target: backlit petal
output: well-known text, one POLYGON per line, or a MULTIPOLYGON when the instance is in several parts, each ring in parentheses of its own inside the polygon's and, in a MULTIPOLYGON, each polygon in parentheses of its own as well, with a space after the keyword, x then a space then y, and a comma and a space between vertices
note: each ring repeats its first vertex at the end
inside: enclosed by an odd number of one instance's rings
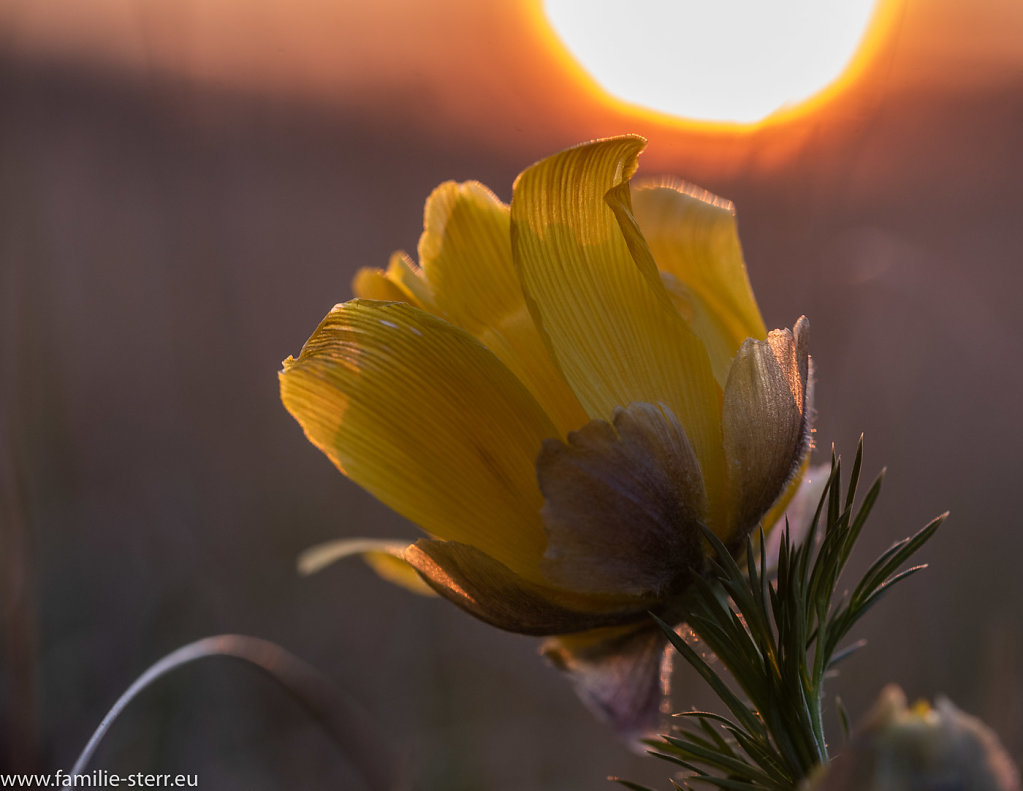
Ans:
POLYGON ((555 637, 545 643, 541 651, 557 667, 570 675, 578 694, 600 718, 610 723, 623 738, 632 741, 651 735, 659 729, 666 702, 673 653, 666 651, 667 641, 660 628, 649 621, 629 626, 604 628, 578 634, 555 637))
POLYGON ((406 304, 354 300, 334 308, 306 344, 299 359, 286 359, 281 377, 282 400, 309 437, 351 479, 434 536, 473 544, 523 575, 536 578, 545 542, 539 515, 542 499, 535 480, 535 460, 544 438, 554 436, 556 430, 528 392, 494 355, 461 329, 406 304))
POLYGON ((808 322, 803 316, 792 330, 773 330, 766 341, 747 340, 740 349, 731 369, 724 395, 723 418, 723 437, 728 464, 730 497, 735 504, 729 533, 720 537, 732 548, 736 547, 776 500, 799 468, 809 445, 809 414, 807 394, 809 389, 808 322))
POLYGON ((691 185, 679 182, 634 187, 632 194, 633 212, 659 269, 668 274, 679 289, 685 292, 692 307, 692 326, 706 344, 718 381, 723 384, 726 378, 728 365, 746 337, 766 338, 766 329, 751 290, 739 240, 732 203, 691 185))
POLYGON ((641 401, 664 403, 678 417, 693 445, 710 491, 720 491, 723 469, 720 442, 720 393, 702 343, 673 306, 629 211, 627 180, 635 169, 637 156, 644 144, 641 138, 630 136, 591 143, 566 150, 527 169, 516 181, 512 203, 512 250, 530 309, 568 382, 591 418, 607 420, 615 407, 641 401))
POLYGON ((547 439, 536 465, 544 500, 543 515, 549 543, 542 565, 545 575, 558 585, 580 591, 620 591, 657 601, 687 586, 703 564, 702 540, 699 525, 705 518, 707 499, 698 463, 684 430, 666 407, 637 403, 615 410, 612 423, 597 420, 569 435, 567 443, 547 439))
POLYGON ((511 260, 510 243, 510 223, 508 207, 483 185, 476 182, 445 182, 435 189, 427 199, 424 214, 424 230, 418 245, 420 264, 441 308, 450 320, 474 334, 492 321, 492 317, 516 311, 522 302, 521 293, 511 260))
POLYGON ((387 269, 365 268, 359 270, 352 282, 353 293, 358 298, 386 301, 399 301, 406 302, 435 314, 440 315, 429 286, 420 268, 402 250, 392 254, 387 269))
POLYGON ((303 574, 313 574, 338 561, 353 556, 361 557, 381 578, 419 594, 424 595, 435 595, 433 589, 425 583, 417 571, 404 560, 403 555, 408 546, 408 542, 358 538, 335 540, 311 547, 301 553, 298 559, 298 571, 303 574))
POLYGON ((450 321, 475 335, 523 382, 558 427, 561 436, 586 422, 586 415, 552 359, 529 314, 511 257, 509 209, 479 182, 456 183, 448 181, 433 191, 426 204, 423 233, 419 243, 419 254, 423 275, 430 287, 437 308, 450 321))
POLYGON ((404 555, 407 562, 416 568, 435 591, 479 619, 499 628, 522 634, 545 635, 575 632, 610 624, 618 624, 645 618, 646 607, 640 602, 621 597, 609 598, 580 596, 528 581, 477 548, 456 542, 422 539, 407 549, 404 555))
POLYGON ((370 299, 380 301, 403 301, 412 303, 414 298, 398 283, 391 279, 383 269, 366 267, 358 271, 352 281, 352 291, 357 298, 370 299))

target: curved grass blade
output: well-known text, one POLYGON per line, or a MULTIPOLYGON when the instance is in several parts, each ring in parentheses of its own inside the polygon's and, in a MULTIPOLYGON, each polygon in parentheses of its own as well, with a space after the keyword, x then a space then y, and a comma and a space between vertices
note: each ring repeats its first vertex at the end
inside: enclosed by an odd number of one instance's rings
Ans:
POLYGON ((242 635, 219 635, 202 639, 186 645, 165 656, 142 673, 115 702, 88 741, 69 773, 74 776, 83 774, 100 743, 118 717, 135 698, 162 677, 175 670, 202 659, 224 657, 239 660, 260 670, 286 690, 328 734, 362 776, 371 791, 392 791, 398 786, 391 770, 395 759, 383 748, 384 738, 372 734, 368 717, 325 676, 309 664, 272 642, 242 635))

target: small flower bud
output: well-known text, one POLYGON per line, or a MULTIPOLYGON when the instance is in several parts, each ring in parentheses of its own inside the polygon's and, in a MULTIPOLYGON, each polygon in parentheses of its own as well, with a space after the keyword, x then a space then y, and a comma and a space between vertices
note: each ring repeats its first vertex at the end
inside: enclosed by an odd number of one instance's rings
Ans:
POLYGON ((903 691, 893 684, 883 690, 877 703, 846 750, 820 771, 805 787, 806 791, 1020 791, 1019 772, 994 733, 978 719, 962 712, 946 699, 940 697, 933 708, 924 701, 908 708, 903 691))

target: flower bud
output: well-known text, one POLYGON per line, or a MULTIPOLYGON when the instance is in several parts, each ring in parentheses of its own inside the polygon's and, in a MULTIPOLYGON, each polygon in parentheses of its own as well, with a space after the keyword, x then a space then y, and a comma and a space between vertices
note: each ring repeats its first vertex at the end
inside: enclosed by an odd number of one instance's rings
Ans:
POLYGON ((933 707, 923 702, 907 708, 904 692, 892 684, 883 690, 874 708, 852 740, 850 746, 804 786, 804 791, 1020 791, 1019 773, 993 731, 976 718, 962 712, 945 698, 939 698, 933 707))

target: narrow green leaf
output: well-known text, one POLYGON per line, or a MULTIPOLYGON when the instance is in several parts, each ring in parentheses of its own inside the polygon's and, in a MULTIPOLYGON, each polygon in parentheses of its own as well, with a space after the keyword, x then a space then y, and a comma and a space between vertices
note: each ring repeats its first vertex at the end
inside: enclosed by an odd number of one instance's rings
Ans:
POLYGON ((836 459, 833 462, 833 474, 829 482, 828 489, 828 507, 827 524, 831 525, 835 525, 839 523, 840 513, 839 509, 841 497, 840 469, 841 467, 840 460, 836 459))
POLYGON ((699 726, 702 730, 713 742, 721 752, 726 753, 734 757, 736 753, 732 745, 725 738, 720 729, 715 728, 707 718, 698 719, 699 726))
POLYGON ((745 729, 753 733, 763 733, 763 724, 731 691, 724 682, 674 630, 655 615, 651 615, 660 626, 674 647, 704 679, 711 687, 745 729))
POLYGON ((844 741, 848 742, 851 732, 850 723, 847 711, 841 698, 836 696, 835 701, 836 709, 841 723, 844 741))
POLYGON ((893 576, 878 588, 865 600, 858 604, 854 614, 853 623, 857 621, 885 595, 890 591, 895 584, 927 568, 927 564, 922 564, 917 566, 907 569, 900 573, 893 576))
POLYGON ((830 658, 827 665, 827 669, 830 669, 859 650, 867 645, 866 639, 862 639, 833 654, 830 658))
POLYGON ((847 541, 846 557, 850 553, 853 544, 858 538, 880 494, 885 474, 883 469, 872 485, 864 499, 856 516, 851 523, 847 541))
POLYGON ((706 774, 706 772, 690 761, 688 761, 683 758, 673 754, 664 752, 657 752, 651 751, 650 754, 654 757, 661 759, 682 767, 691 772, 699 774, 706 774))
POLYGON ((947 516, 947 512, 933 520, 925 527, 912 536, 897 543, 888 549, 881 558, 872 565, 854 591, 851 601, 856 602, 860 599, 871 594, 874 590, 883 585, 890 576, 911 556, 931 538, 947 516))
POLYGON ((768 742, 762 742, 752 738, 740 731, 729 729, 738 741, 739 745, 762 770, 782 785, 788 787, 795 785, 795 779, 792 775, 780 761, 772 745, 768 742))
POLYGON ((846 511, 851 510, 854 500, 859 478, 862 463, 863 441, 863 435, 861 434, 859 439, 858 446, 852 469, 849 478, 848 489, 845 506, 846 511))
MULTIPOLYGON (((737 791, 763 791, 763 786, 729 778, 721 778, 704 775, 688 779, 692 782, 699 782, 722 789, 737 791)), ((776 788, 773 785, 767 788, 776 788)))
POLYGON ((618 784, 632 791, 655 791, 648 787, 616 777, 609 777, 608 780, 618 784))
POLYGON ((687 757, 695 759, 739 777, 769 785, 774 781, 757 767, 740 758, 727 756, 713 749, 709 749, 690 740, 665 735, 664 740, 683 751, 687 757))
MULTIPOLYGON (((692 741, 708 749, 719 751, 732 757, 737 755, 731 747, 725 743, 719 733, 712 731, 709 735, 701 723, 697 722, 697 724, 687 723, 687 727, 680 727, 676 729, 677 737, 692 741)), ((658 746, 663 749, 663 743, 658 746)))

